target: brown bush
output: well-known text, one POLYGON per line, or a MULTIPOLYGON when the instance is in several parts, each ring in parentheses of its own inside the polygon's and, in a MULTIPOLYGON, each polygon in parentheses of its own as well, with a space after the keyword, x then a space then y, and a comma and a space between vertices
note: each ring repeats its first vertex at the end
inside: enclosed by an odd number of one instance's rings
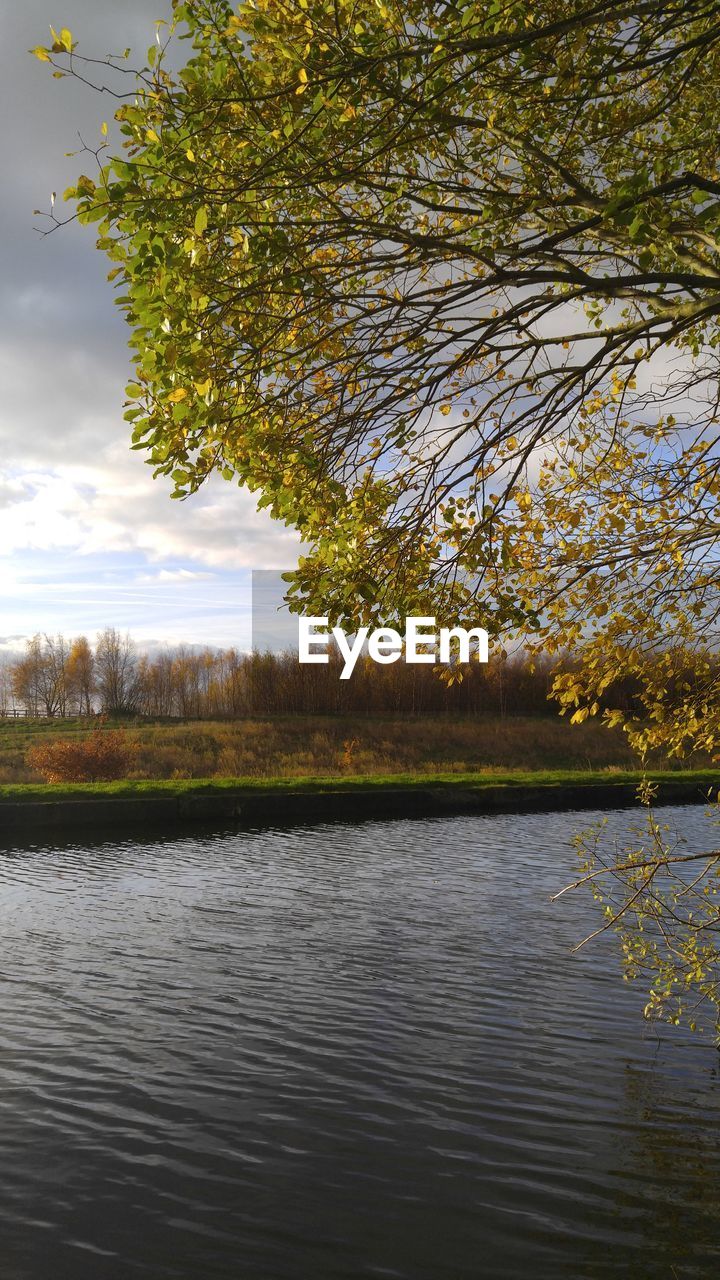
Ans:
POLYGON ((98 726, 88 736, 60 739, 45 739, 29 748, 25 757, 28 765, 50 783, 102 781, 111 781, 125 777, 137 755, 138 746, 123 729, 108 729, 98 726))

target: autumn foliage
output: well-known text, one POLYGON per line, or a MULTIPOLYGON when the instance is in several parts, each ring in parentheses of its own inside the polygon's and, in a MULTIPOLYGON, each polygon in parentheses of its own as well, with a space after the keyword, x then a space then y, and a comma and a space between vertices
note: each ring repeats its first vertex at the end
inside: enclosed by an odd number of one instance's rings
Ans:
POLYGON ((26 763, 49 783, 103 781, 110 781, 125 777, 137 753, 137 745, 123 729, 108 729, 99 724, 90 734, 79 737, 56 740, 46 739, 28 749, 26 763))

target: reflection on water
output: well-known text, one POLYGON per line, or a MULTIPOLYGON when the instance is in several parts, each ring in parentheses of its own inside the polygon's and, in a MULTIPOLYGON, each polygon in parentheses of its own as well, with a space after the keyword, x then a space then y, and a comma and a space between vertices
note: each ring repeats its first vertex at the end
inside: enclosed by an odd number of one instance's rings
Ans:
MULTIPOLYGON (((638 1018, 643 996, 623 984, 609 939, 570 958, 568 951, 596 917, 585 899, 547 901, 569 874, 568 835, 592 817, 554 814, 366 824, 7 851, 0 855, 2 1086, 0 1090, 0 1233, 3 1280, 119 1280, 141 1276, 209 1280, 339 1280, 345 1277, 397 1277, 406 1280, 599 1280, 603 1277, 708 1277, 720 1261, 720 1096, 716 1051, 696 1038, 653 1035, 638 1018)), ((702 813, 679 809, 686 835, 702 843, 702 813)), ((618 831, 632 819, 624 812, 611 818, 618 831)))

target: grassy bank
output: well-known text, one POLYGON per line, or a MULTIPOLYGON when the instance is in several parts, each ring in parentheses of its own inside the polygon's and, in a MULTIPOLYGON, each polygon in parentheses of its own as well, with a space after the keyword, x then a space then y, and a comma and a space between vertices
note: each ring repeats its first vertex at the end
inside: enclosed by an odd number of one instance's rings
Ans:
MULTIPOLYGON (((126 727, 138 746, 129 776, 134 783, 234 778, 269 780, 333 777, 394 776, 469 775, 500 772, 632 770, 636 763, 620 732, 611 732, 592 720, 576 727, 556 716, 478 720, 369 720, 320 717, 295 717, 226 721, 132 723, 126 727)), ((29 783, 42 781, 26 763, 27 748, 44 740, 88 734, 88 721, 0 720, 0 784, 29 783)), ((658 770, 669 766, 660 758, 652 763, 658 770)), ((698 759, 691 764, 706 768, 710 762, 698 759)))
MULTIPOLYGON (((517 771, 508 772, 490 772, 365 775, 349 777, 325 776, 258 778, 218 778, 210 780, 130 780, 102 783, 43 784, 33 783, 0 785, 0 802, 81 801, 85 799, 141 798, 226 795, 230 792, 269 796, 276 795, 379 793, 398 790, 481 791, 499 787, 518 790, 540 787, 558 791, 579 786, 620 787, 638 783, 639 773, 633 770, 596 771, 566 770, 517 771)), ((657 784, 687 784, 697 788, 699 793, 711 792, 716 798, 720 781, 720 770, 657 770, 648 775, 657 784)))

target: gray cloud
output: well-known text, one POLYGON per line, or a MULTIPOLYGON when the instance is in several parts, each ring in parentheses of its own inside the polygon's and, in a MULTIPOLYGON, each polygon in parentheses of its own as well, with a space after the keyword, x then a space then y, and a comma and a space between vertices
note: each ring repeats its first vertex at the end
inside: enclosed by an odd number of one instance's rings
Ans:
POLYGON ((54 81, 49 69, 26 52, 49 39, 49 24, 68 26, 86 53, 102 55, 133 47, 141 63, 155 32, 154 20, 170 16, 170 0, 64 0, 59 11, 54 0, 25 0, 3 15, 4 70, 0 90, 4 121, 0 150, 5 178, 3 260, 0 276, 0 555, 0 611, 12 628, 9 600, 17 582, 25 621, 28 592, 37 591, 37 629, 53 628, 42 586, 61 579, 66 555, 73 554, 95 562, 98 556, 135 555, 146 562, 150 579, 166 565, 165 592, 186 590, 192 574, 291 565, 299 547, 294 535, 256 510, 254 497, 217 479, 184 504, 170 501, 168 481, 154 481, 142 456, 129 450, 129 431, 121 413, 130 366, 127 331, 106 278, 108 263, 94 248, 95 230, 73 224, 41 237, 31 210, 48 206, 50 191, 62 192, 82 169, 92 173, 93 160, 63 155, 78 146, 78 132, 95 144, 103 119, 112 123, 113 101, 67 79, 54 81), (41 574, 30 570, 26 560, 16 574, 9 556, 43 555, 41 574))

